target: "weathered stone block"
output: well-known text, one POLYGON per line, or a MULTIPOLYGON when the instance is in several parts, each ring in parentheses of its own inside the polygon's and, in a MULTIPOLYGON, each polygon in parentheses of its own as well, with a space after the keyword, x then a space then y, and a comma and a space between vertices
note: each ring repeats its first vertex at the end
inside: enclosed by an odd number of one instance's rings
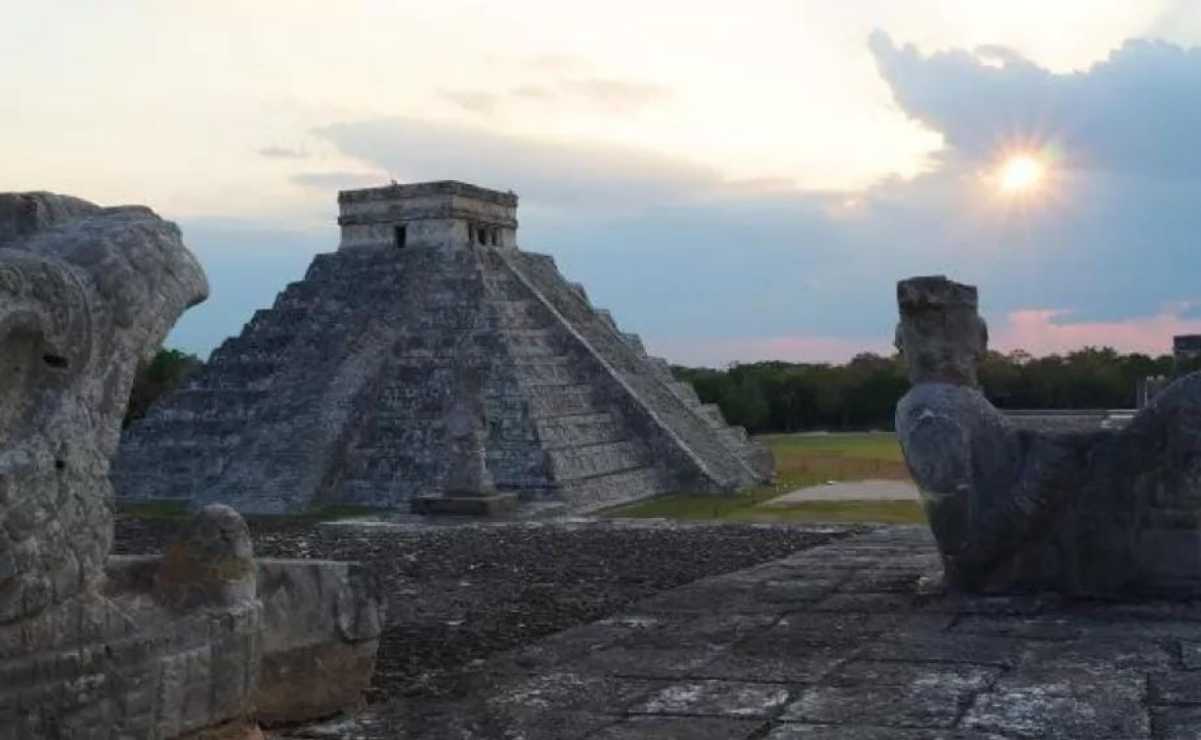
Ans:
POLYGON ((374 573, 358 563, 265 559, 258 561, 259 596, 264 608, 263 654, 255 695, 258 718, 265 723, 292 722, 328 716, 358 706, 370 681, 385 615, 380 586, 374 573))

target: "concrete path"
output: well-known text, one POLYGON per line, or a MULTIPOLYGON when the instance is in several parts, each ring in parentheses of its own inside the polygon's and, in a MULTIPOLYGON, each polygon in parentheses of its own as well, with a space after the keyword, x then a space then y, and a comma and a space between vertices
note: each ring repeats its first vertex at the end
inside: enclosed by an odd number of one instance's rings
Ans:
POLYGON ((1201 603, 1125 603, 1065 602, 1054 596, 970 597, 943 595, 923 576, 940 571, 937 555, 925 527, 883 527, 781 560, 667 591, 628 608, 621 616, 561 632, 531 646, 481 663, 465 681, 460 698, 442 703, 398 699, 372 708, 351 722, 306 729, 301 737, 517 738, 615 740, 637 738, 784 740, 886 740, 1019 738, 1144 739, 1195 738, 1201 733, 1201 603))
POLYGON ((911 481, 891 480, 866 480, 853 482, 840 482, 798 489, 767 501, 759 506, 771 508, 816 501, 849 501, 856 500, 889 501, 894 500, 917 501, 919 495, 916 487, 911 481))

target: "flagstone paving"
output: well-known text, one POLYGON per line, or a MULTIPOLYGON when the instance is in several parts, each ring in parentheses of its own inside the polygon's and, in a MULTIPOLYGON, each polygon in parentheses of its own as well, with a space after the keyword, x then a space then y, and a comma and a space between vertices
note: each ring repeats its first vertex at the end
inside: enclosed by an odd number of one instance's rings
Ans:
POLYGON ((1201 738, 1201 602, 1113 603, 1066 601, 1052 595, 974 597, 943 595, 929 577, 940 570, 932 539, 925 527, 885 527, 745 570, 700 581, 646 599, 621 616, 572 629, 481 664, 465 681, 462 701, 442 703, 397 700, 373 706, 354 720, 290 731, 289 737, 553 738, 557 740, 641 738, 727 738, 887 740, 1017 738, 1201 738))

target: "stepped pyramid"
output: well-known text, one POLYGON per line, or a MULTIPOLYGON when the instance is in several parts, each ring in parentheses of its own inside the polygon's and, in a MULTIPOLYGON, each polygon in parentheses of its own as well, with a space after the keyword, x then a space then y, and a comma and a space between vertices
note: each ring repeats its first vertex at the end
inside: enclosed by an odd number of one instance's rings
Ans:
POLYGON ((727 427, 717 407, 700 403, 691 386, 674 380, 665 361, 647 355, 637 335, 621 333, 608 312, 592 307, 582 287, 564 280, 551 257, 517 249, 516 195, 449 180, 339 192, 341 243, 336 252, 316 255, 303 280, 288 285, 269 310, 258 310, 239 335, 216 349, 206 367, 125 433, 113 474, 120 499, 225 502, 246 513, 290 513, 334 504, 406 509, 413 500, 458 492, 465 477, 475 480, 482 494, 516 494, 521 502, 580 512, 670 491, 724 492, 766 481, 774 474, 771 454, 737 427, 727 427))

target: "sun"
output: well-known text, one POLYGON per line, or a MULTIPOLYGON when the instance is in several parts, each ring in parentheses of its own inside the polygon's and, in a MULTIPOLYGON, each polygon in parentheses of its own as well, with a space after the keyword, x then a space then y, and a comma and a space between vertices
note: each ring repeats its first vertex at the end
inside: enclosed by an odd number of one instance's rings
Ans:
POLYGON ((1045 177, 1045 165, 1035 156, 1028 154, 1017 154, 1008 158, 1001 164, 998 176, 998 184, 1001 191, 1008 194, 1018 194, 1028 192, 1037 187, 1045 177))

